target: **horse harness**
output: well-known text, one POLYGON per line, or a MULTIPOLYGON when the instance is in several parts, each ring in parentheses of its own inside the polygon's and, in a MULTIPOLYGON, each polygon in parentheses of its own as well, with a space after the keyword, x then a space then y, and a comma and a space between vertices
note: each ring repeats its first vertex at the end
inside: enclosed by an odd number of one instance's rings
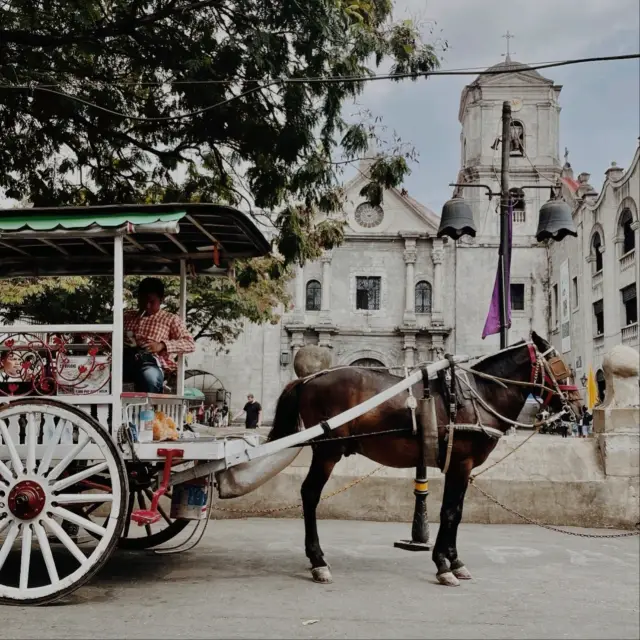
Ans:
MULTIPOLYGON (((483 373, 468 369, 458 373, 452 355, 447 355, 450 365, 448 371, 443 373, 443 381, 448 377, 449 395, 447 406, 449 420, 445 437, 446 447, 446 456, 441 473, 446 474, 450 464, 455 430, 478 431, 497 439, 505 434, 498 429, 482 424, 478 404, 501 421, 517 426, 528 426, 501 415, 482 398, 475 388, 475 384, 469 381, 468 373, 500 383, 517 384, 519 382, 483 373), (472 401, 476 422, 471 424, 455 423, 459 406, 457 388, 460 380, 467 389, 468 393, 462 393, 463 399, 472 401)), ((563 399, 563 411, 538 423, 534 423, 534 427, 554 420, 561 415, 567 414, 576 417, 568 402, 568 392, 578 392, 576 385, 560 384, 559 381, 569 379, 570 373, 563 360, 552 347, 542 354, 533 341, 526 342, 532 368, 530 381, 521 386, 535 387, 547 391, 541 407, 543 408, 549 405, 555 394, 563 399), (552 352, 556 354, 547 361, 546 356, 552 352)), ((504 350, 522 346, 520 343, 504 350)), ((447 390, 446 382, 442 387, 447 390)))

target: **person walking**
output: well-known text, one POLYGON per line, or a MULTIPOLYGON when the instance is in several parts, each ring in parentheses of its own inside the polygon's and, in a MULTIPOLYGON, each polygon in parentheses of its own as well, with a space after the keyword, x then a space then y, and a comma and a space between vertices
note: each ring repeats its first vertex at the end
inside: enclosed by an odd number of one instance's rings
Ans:
POLYGON ((587 406, 583 405, 582 410, 582 414, 580 419, 579 434, 580 437, 585 438, 589 435, 590 427, 593 417, 589 412, 587 406))
POLYGON ((245 415, 245 427, 248 429, 252 429, 261 427, 262 417, 262 407, 254 398, 253 394, 249 394, 247 397, 247 402, 243 408, 233 419, 234 420, 238 419, 244 412, 245 415))

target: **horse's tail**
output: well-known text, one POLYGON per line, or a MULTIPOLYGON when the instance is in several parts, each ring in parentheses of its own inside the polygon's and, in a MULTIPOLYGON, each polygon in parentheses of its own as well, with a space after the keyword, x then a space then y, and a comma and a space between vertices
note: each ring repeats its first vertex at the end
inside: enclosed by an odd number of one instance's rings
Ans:
POLYGON ((300 396, 303 380, 299 379, 291 382, 285 387, 278 400, 273 425, 268 437, 268 441, 276 440, 295 433, 299 430, 300 426, 299 410, 300 400, 300 396))

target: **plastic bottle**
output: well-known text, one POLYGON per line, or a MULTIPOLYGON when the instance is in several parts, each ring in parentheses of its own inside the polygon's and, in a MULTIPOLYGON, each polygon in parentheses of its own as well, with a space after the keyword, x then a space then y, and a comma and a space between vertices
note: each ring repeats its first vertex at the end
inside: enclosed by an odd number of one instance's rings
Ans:
POLYGON ((150 409, 141 409, 140 414, 138 433, 138 442, 153 442, 153 423, 155 416, 154 410, 150 409))

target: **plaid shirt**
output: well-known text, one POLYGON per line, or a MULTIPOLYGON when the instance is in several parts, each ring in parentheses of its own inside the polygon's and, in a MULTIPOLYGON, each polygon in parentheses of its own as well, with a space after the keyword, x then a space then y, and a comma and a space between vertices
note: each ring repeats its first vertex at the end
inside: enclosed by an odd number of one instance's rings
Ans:
POLYGON ((195 351, 195 342, 184 324, 177 315, 161 310, 153 315, 140 318, 140 312, 133 310, 125 311, 123 323, 125 345, 128 341, 127 332, 132 331, 138 344, 151 340, 165 343, 166 349, 155 355, 161 367, 167 371, 174 371, 177 367, 176 362, 169 356, 173 354, 190 353, 195 351))

